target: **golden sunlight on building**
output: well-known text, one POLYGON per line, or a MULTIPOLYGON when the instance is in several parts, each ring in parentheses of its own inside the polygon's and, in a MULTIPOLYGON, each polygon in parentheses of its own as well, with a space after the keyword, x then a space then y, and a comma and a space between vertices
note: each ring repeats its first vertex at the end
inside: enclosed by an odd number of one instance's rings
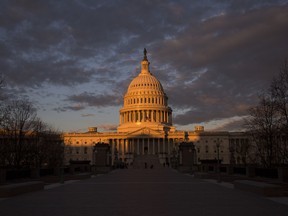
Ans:
POLYGON ((142 163, 141 158, 149 156, 151 160, 159 160, 159 164, 172 164, 175 157, 179 158, 180 162, 179 149, 181 143, 189 143, 192 149, 194 163, 201 163, 201 161, 212 161, 220 158, 221 162, 225 164, 232 163, 242 163, 235 149, 240 145, 248 141, 247 137, 242 133, 220 132, 205 132, 203 126, 196 126, 194 131, 179 131, 172 125, 172 110, 168 105, 168 98, 159 80, 150 72, 146 48, 144 51, 144 57, 141 63, 141 70, 137 77, 132 80, 124 97, 124 101, 123 106, 120 110, 120 121, 116 132, 98 132, 96 127, 89 127, 88 132, 84 133, 64 133, 65 151, 65 163, 67 164, 71 161, 90 161, 93 166, 95 151, 94 146, 98 143, 107 143, 110 147, 110 157, 113 165, 116 160, 131 164, 137 167, 137 162, 142 163))

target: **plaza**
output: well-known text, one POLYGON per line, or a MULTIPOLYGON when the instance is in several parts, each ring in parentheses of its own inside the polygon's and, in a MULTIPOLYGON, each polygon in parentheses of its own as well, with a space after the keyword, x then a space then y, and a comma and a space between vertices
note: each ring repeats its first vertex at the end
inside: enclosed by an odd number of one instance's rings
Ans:
POLYGON ((167 168, 149 169, 122 169, 116 170, 104 175, 98 175, 86 180, 74 181, 68 181, 63 184, 59 183, 45 186, 45 190, 34 192, 12 197, 0 199, 0 215, 11 216, 28 216, 39 215, 43 216, 47 215, 60 216, 94 216, 98 215, 105 216, 127 216, 132 215, 138 216, 191 215, 199 215, 244 216, 268 216, 272 215, 283 216, 287 215, 288 209, 287 197, 281 198, 268 198, 251 193, 233 189, 233 185, 229 183, 218 183, 212 180, 203 180, 195 178, 192 175, 180 173, 173 169, 167 168), (276 202, 277 199, 284 203, 276 202))

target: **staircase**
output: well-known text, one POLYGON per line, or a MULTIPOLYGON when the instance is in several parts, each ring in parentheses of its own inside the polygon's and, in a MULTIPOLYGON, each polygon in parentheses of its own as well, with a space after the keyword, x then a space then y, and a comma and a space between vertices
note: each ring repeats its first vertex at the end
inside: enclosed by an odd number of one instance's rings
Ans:
POLYGON ((135 158, 133 164, 133 168, 138 169, 145 169, 145 163, 147 164, 146 168, 149 169, 150 169, 152 165, 154 170, 156 168, 157 169, 162 168, 162 167, 160 163, 159 158, 157 155, 152 155, 146 154, 148 155, 139 155, 136 157, 135 158))

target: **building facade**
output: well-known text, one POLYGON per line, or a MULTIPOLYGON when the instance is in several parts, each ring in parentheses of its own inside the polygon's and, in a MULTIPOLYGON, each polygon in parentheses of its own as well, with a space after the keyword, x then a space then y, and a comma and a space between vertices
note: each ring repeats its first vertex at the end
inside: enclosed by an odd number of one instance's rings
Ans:
POLYGON ((131 82, 124 97, 123 107, 120 110, 120 121, 116 132, 98 132, 96 127, 90 127, 86 133, 64 133, 65 151, 65 163, 67 164, 72 160, 90 160, 93 165, 94 161, 93 156, 93 147, 98 143, 109 143, 112 165, 116 159, 128 163, 133 163, 134 159, 141 155, 158 155, 160 163, 171 162, 172 158, 179 157, 179 145, 182 143, 191 143, 193 147, 192 151, 194 152, 195 163, 201 163, 201 161, 212 161, 219 158, 223 164, 235 163, 243 163, 243 152, 236 151, 238 145, 246 145, 249 141, 247 136, 243 133, 219 132, 205 132, 203 126, 198 126, 192 131, 178 131, 173 125, 172 120, 172 110, 168 105, 168 98, 159 80, 150 72, 146 49, 144 49, 144 57, 141 63, 141 72, 131 82))

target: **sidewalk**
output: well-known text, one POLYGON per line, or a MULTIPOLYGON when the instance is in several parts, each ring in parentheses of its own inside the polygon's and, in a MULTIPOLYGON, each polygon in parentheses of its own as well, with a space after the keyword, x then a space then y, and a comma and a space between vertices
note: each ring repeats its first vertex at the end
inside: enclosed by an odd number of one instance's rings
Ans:
POLYGON ((174 170, 168 169, 141 169, 143 170, 131 169, 117 170, 105 175, 101 175, 87 180, 76 181, 63 184, 55 184, 48 187, 43 191, 36 192, 6 199, 0 200, 0 215, 11 216, 43 216, 47 215, 60 216, 95 216, 99 215, 104 216, 127 216, 131 215, 140 216, 184 215, 194 216, 203 215, 208 216, 212 215, 231 216, 255 216, 288 215, 288 205, 283 204, 251 193, 236 190, 226 184, 218 184, 210 180, 206 181, 193 178, 192 176, 179 173, 174 170))

